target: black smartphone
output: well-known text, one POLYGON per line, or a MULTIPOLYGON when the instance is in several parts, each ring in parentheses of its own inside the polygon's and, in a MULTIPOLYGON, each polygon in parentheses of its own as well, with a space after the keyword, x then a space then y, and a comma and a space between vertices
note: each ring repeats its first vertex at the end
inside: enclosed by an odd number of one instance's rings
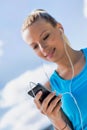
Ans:
POLYGON ((52 92, 50 91, 45 87, 41 84, 39 83, 37 83, 29 92, 28 90, 28 94, 33 97, 35 97, 36 94, 40 91, 42 91, 42 95, 40 99, 39 99, 41 103, 42 103, 45 98, 52 92))

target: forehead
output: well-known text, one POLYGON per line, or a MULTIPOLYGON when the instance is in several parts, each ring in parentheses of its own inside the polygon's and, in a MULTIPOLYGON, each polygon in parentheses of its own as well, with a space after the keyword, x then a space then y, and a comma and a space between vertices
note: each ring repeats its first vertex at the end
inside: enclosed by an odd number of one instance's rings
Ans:
POLYGON ((35 33, 39 35, 40 35, 43 30, 47 30, 53 28, 53 26, 48 22, 42 18, 40 18, 32 24, 28 29, 31 34, 33 33, 31 32, 35 32, 33 34, 35 33))
POLYGON ((24 39, 28 41, 28 43, 31 43, 36 41, 37 39, 38 41, 38 37, 39 39, 41 35, 47 31, 53 29, 53 26, 45 20, 41 18, 42 19, 39 19, 36 21, 26 29, 23 33, 24 39))

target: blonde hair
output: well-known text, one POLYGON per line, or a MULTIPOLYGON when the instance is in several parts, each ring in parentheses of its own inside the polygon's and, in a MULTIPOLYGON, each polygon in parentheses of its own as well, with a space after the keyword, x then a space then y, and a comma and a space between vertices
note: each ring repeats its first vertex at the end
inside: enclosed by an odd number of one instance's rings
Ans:
POLYGON ((63 38, 66 44, 67 43, 70 47, 70 43, 66 35, 64 34, 63 33, 63 38))
POLYGON ((25 19, 23 24, 22 27, 22 31, 26 30, 29 26, 30 26, 36 21, 40 18, 41 18, 48 22, 54 27, 56 26, 58 22, 49 14, 44 10, 42 9, 36 9, 36 10, 30 13, 30 15, 28 15, 26 19, 25 19))
MULTIPOLYGON (((22 30, 21 31, 23 32, 36 21, 40 18, 44 19, 45 20, 50 23, 53 27, 56 27, 58 23, 55 19, 55 18, 50 15, 46 10, 41 9, 38 9, 34 10, 34 11, 29 14, 31 15, 28 15, 24 21, 22 26, 22 30)), ((65 34, 63 34, 63 38, 65 42, 69 45, 70 45, 70 43, 68 39, 65 34)))

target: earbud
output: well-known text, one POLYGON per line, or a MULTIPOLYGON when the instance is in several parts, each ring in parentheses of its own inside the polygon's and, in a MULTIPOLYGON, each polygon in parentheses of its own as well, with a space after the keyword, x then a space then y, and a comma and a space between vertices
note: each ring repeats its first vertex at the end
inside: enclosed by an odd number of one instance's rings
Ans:
POLYGON ((63 31, 60 27, 59 29, 62 34, 63 32, 63 31))

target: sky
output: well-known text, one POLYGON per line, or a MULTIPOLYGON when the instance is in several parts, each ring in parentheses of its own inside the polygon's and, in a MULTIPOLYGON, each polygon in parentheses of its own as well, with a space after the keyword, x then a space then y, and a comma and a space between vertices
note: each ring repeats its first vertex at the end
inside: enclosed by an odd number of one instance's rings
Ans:
MULTIPOLYGON (((29 87, 29 82, 32 81, 36 83, 38 83, 40 80, 41 84, 44 84, 47 80, 47 78, 44 73, 42 67, 40 67, 32 71, 28 71, 22 74, 18 77, 15 79, 10 81, 5 87, 2 92, 0 96, 1 100, 0 101, 0 109, 1 107, 0 116, 1 114, 0 123, 0 130, 41 130, 50 125, 51 124, 47 117, 42 115, 36 107, 33 101, 33 98, 29 97, 30 96, 26 93, 28 92, 30 88, 29 87), (42 77, 43 75, 43 79, 42 77)), ((45 69, 50 71, 48 71, 49 76, 52 72, 52 70, 48 69, 51 67, 47 65, 45 65, 45 69)))
MULTIPOLYGON (((30 122, 28 126, 27 124, 28 120, 32 120, 29 114, 26 109, 27 107, 30 111, 32 108, 28 103, 28 97, 25 96, 26 90, 27 89, 26 85, 30 80, 31 79, 35 79, 33 80, 38 81, 37 76, 37 74, 40 81, 40 73, 38 76, 37 71, 40 71, 40 67, 42 66, 42 62, 33 52, 23 40, 21 34, 21 27, 23 22, 26 17, 31 11, 35 9, 40 8, 47 10, 53 17, 63 25, 64 29, 64 31, 70 41, 71 45, 74 49, 80 49, 86 47, 87 47, 87 0, 55 0, 55 2, 52 0, 14 0, 16 1, 8 0, 2 0, 4 1, 0 1, 0 121, 2 122, 2 126, 0 126, 0 130, 19 130, 19 128, 22 130, 28 129, 32 127, 30 122), (23 126, 22 125, 22 129, 20 123, 18 127, 17 121, 16 118, 18 118, 20 122, 22 122, 23 126), (22 113, 25 113, 26 111, 25 118, 22 113), (17 117, 14 113, 19 113, 17 117), (9 121, 7 121, 7 120, 9 116, 9 121)), ((40 126, 36 123, 36 126, 33 125, 34 129, 39 130, 40 126)), ((42 83, 46 80, 44 77, 42 83)), ((43 121, 43 125, 44 123, 44 119, 43 121)), ((34 112, 33 110, 32 113, 34 112)))

